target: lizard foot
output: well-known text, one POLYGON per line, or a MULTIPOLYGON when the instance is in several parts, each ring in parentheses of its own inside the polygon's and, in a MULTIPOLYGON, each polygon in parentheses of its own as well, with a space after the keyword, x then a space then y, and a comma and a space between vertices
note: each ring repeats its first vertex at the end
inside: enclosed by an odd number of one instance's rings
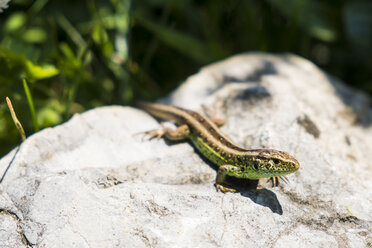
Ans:
POLYGON ((149 138, 149 140, 151 140, 155 138, 158 139, 162 138, 166 133, 167 131, 163 124, 164 123, 161 123, 161 127, 157 129, 152 130, 144 132, 143 134, 149 138))
POLYGON ((224 193, 229 192, 237 192, 237 190, 235 189, 226 187, 216 183, 215 186, 218 192, 219 191, 220 191, 224 193))
POLYGON ((149 137, 150 140, 155 138, 158 139, 162 138, 165 134, 166 130, 162 128, 160 129, 153 130, 145 132, 144 133, 145 135, 149 137))

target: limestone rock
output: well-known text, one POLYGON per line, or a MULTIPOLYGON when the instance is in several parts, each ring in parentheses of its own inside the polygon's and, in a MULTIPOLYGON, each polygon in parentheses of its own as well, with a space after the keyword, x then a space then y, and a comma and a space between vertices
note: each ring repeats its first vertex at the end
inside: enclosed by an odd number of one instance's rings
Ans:
MULTIPOLYGON (((287 151, 299 160, 301 167, 299 171, 288 176, 290 183, 278 187, 259 190, 249 189, 233 194, 216 192, 214 185, 216 171, 201 158, 188 143, 168 144, 162 140, 146 140, 141 133, 159 127, 157 121, 143 111, 131 107, 113 106, 97 108, 75 116, 64 124, 43 130, 31 136, 22 144, 1 185, 0 192, 0 247, 187 247, 366 247, 372 243, 372 113, 370 99, 364 94, 348 87, 320 70, 310 62, 293 55, 272 55, 252 53, 237 56, 206 67, 191 77, 163 102, 169 103, 223 117, 227 122, 221 129, 234 141, 248 148, 270 148, 287 151)), ((0 160, 0 171, 2 175, 15 154, 15 149, 0 160)))

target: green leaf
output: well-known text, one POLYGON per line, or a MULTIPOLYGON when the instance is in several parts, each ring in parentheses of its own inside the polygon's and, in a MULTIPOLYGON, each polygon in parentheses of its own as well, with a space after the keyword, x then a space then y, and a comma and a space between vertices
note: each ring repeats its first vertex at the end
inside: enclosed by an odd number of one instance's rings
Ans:
POLYGON ((22 73, 23 73, 25 78, 31 81, 43 79, 52 77, 58 74, 59 72, 57 68, 56 68, 52 65, 47 65, 39 66, 41 65, 36 65, 29 60, 22 54, 20 54, 14 53, 1 47, 0 48, 0 58, 2 57, 6 61, 8 66, 11 68, 21 68, 22 73))
POLYGON ((27 60, 25 63, 26 73, 30 79, 38 80, 52 77, 58 74, 59 72, 59 70, 55 67, 52 65, 45 65, 41 66, 35 65, 30 61, 27 60))
POLYGON ((32 43, 42 43, 46 41, 47 40, 47 36, 46 32, 42 29, 38 28, 30 28, 23 33, 22 37, 25 42, 32 43))
POLYGON ((6 32, 12 32, 16 31, 21 28, 25 24, 26 20, 26 14, 21 12, 15 12, 9 17, 5 24, 5 28, 4 26, 6 32))

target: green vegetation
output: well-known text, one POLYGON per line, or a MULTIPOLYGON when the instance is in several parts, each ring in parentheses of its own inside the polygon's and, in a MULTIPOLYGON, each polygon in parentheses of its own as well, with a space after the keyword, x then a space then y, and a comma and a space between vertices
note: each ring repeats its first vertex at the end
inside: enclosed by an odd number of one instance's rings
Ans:
POLYGON ((153 99, 164 96, 177 86, 189 75, 193 74, 202 66, 238 53, 252 51, 275 52, 290 52, 308 58, 326 70, 356 87, 372 93, 371 75, 372 67, 372 3, 367 1, 303 0, 220 1, 212 0, 88 0, 82 1, 32 0, 11 0, 7 9, 0 13, 0 157, 21 141, 13 122, 5 100, 8 95, 13 103, 16 113, 28 136, 39 129, 58 124, 68 119, 75 113, 99 106, 113 104, 130 105, 137 99, 153 99))

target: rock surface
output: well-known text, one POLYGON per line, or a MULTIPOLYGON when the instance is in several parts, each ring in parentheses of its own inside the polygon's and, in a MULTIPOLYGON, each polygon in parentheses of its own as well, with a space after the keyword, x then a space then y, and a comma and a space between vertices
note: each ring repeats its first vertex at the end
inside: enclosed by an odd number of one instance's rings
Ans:
MULTIPOLYGON (((189 143, 168 144, 161 140, 148 141, 139 133, 159 127, 157 121, 142 111, 134 108, 115 106, 97 108, 75 116, 65 124, 44 130, 28 138, 22 145, 0 187, 0 247, 277 247, 368 247, 372 242, 372 113, 370 100, 367 96, 345 86, 304 59, 291 55, 277 56, 253 53, 237 56, 206 67, 190 78, 164 102, 170 103, 224 117, 227 123, 220 129, 233 140, 248 148, 272 148, 286 151, 295 156, 301 164, 300 170, 288 176, 290 183, 260 190, 248 189, 239 193, 218 193, 213 187, 216 171, 200 158, 189 143)), ((2 175, 15 154, 16 149, 0 160, 0 171, 2 175)))

